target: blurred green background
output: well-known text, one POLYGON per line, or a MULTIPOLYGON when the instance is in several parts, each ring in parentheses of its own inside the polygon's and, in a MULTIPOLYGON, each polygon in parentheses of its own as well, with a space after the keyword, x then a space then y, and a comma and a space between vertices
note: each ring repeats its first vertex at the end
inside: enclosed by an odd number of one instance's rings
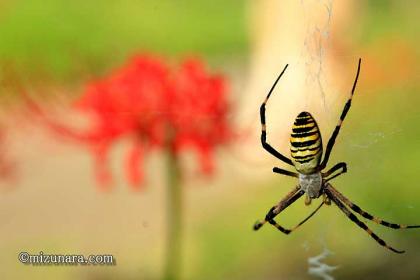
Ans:
POLYGON ((211 57, 218 57, 231 54, 243 54, 247 48, 247 41, 245 21, 245 1, 172 1, 168 0, 158 1, 76 1, 71 2, 51 0, 41 1, 7 1, 1 5, 0 17, 1 21, 0 32, 2 36, 0 47, 0 58, 18 62, 25 71, 34 75, 40 67, 56 78, 65 79, 76 79, 82 69, 92 74, 103 72, 108 67, 121 63, 130 53, 141 51, 151 51, 170 55, 196 53, 211 57))
MULTIPOLYGON (((17 187, 3 191, 0 198, 0 269, 7 279, 158 279, 161 271, 164 229, 164 204, 161 198, 164 187, 159 182, 149 185, 143 193, 131 193, 121 181, 114 192, 103 194, 97 190, 91 177, 89 156, 76 148, 63 147, 41 135, 27 140, 28 130, 11 133, 10 147, 21 162, 21 178, 17 187), (115 267, 24 266, 17 261, 19 251, 37 252, 41 250, 56 253, 112 253, 118 261, 115 267)), ((44 84, 79 85, 90 77, 102 75, 121 63, 132 53, 142 51, 162 53, 173 59, 190 54, 198 54, 210 62, 213 68, 226 69, 234 88, 245 83, 243 66, 249 61, 252 50, 249 18, 252 11, 249 1, 79 1, 0 1, 0 62, 5 66, 13 64, 16 72, 30 84, 42 80, 44 84)), ((325 248, 334 253, 323 261, 338 268, 331 274, 338 279, 420 279, 420 231, 396 231, 369 223, 370 227, 392 246, 408 251, 402 255, 393 254, 378 245, 344 216, 335 206, 325 207, 305 225, 288 237, 266 226, 260 232, 253 232, 251 228, 256 219, 263 218, 268 209, 294 186, 295 180, 274 175, 270 170, 277 162, 273 160, 262 168, 248 165, 249 169, 266 169, 264 176, 246 182, 227 180, 230 172, 222 170, 214 186, 193 182, 186 188, 186 222, 183 273, 185 279, 317 279, 308 273, 308 259, 322 253, 325 248)), ((366 211, 392 222, 407 223, 420 223, 420 190, 418 180, 420 151, 419 68, 420 58, 417 14, 420 6, 416 1, 369 0, 357 5, 352 21, 343 33, 341 49, 365 60, 353 106, 345 122, 330 162, 347 161, 349 173, 335 179, 333 185, 366 211)), ((281 224, 291 226, 297 223, 317 205, 317 200, 308 208, 300 200, 280 215, 281 224)), ((162 167, 158 159, 151 159, 150 170, 162 167)), ((235 92, 231 102, 240 102, 240 95, 235 92)), ((1 87, 2 94, 9 95, 9 87, 1 87)), ((229 158, 229 150, 225 151, 223 156, 229 158)), ((118 158, 119 147, 113 155, 118 158)), ((251 149, 262 149, 258 144, 251 149)), ((328 120, 333 126, 333 116, 328 120)))

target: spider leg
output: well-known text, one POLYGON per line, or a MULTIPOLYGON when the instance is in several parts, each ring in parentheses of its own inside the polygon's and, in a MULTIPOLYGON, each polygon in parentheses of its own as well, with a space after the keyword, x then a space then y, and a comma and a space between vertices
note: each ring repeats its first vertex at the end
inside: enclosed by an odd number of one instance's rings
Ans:
POLYGON ((299 189, 301 188, 298 186, 288 194, 276 205, 272 207, 266 215, 263 221, 257 221, 254 225, 254 230, 258 230, 259 229, 267 222, 273 219, 281 212, 294 202, 304 194, 304 191, 299 189))
POLYGON ((304 202, 306 206, 309 206, 311 204, 312 200, 312 198, 307 194, 305 198, 305 201, 304 202))
POLYGON ((323 195, 323 200, 326 205, 329 206, 331 205, 331 200, 324 192, 323 195))
POLYGON ((266 140, 266 116, 265 118, 266 104, 270 96, 276 85, 279 80, 284 73, 288 66, 289 65, 286 65, 283 70, 278 77, 271 88, 267 96, 262 104, 260 108, 260 112, 261 132, 261 142, 264 149, 277 158, 290 165, 293 165, 292 161, 288 158, 284 156, 272 147, 266 140))
POLYGON ((352 88, 350 97, 346 103, 340 117, 340 119, 328 142, 325 153, 324 158, 321 164, 321 169, 325 168, 329 158, 330 154, 335 142, 337 136, 340 130, 342 123, 344 120, 350 108, 352 99, 354 94, 360 71, 361 59, 359 58, 358 66, 356 75, 353 86, 352 88))
POLYGON ((273 170, 273 172, 288 176, 295 177, 299 177, 299 175, 297 173, 286 170, 276 167, 274 167, 273 170))
POLYGON ((356 224, 361 228, 367 232, 376 242, 390 250, 396 253, 404 253, 404 251, 397 250, 390 246, 386 244, 387 243, 374 233, 372 231, 368 226, 357 218, 334 194, 331 190, 331 186, 329 185, 328 184, 324 191, 327 195, 350 220, 356 224))
POLYGON ((363 217, 376 223, 390 228, 397 229, 399 229, 420 228, 420 225, 406 225, 391 223, 383 220, 379 218, 375 217, 368 213, 364 211, 358 206, 352 202, 332 186, 329 186, 330 191, 337 197, 345 204, 354 211, 359 214, 363 217))
POLYGON ((346 163, 342 162, 335 164, 330 170, 328 170, 325 174, 324 172, 323 177, 327 177, 334 173, 336 170, 341 169, 340 172, 329 178, 325 178, 324 180, 325 182, 329 181, 338 176, 342 174, 347 172, 347 167, 346 163))
POLYGON ((298 228, 308 220, 324 205, 325 201, 323 201, 311 214, 294 227, 290 229, 288 229, 284 228, 280 225, 273 219, 268 221, 268 222, 282 232, 286 234, 290 234, 291 233, 298 228))

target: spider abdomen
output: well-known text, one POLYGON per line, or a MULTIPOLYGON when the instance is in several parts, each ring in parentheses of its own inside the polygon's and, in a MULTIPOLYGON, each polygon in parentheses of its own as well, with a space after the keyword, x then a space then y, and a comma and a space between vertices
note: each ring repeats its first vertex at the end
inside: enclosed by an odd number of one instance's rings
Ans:
POLYGON ((291 144, 291 155, 294 166, 299 173, 306 174, 311 174, 317 171, 323 152, 321 135, 317 123, 310 113, 306 112, 301 112, 296 118, 292 128, 292 132, 290 140, 291 144))

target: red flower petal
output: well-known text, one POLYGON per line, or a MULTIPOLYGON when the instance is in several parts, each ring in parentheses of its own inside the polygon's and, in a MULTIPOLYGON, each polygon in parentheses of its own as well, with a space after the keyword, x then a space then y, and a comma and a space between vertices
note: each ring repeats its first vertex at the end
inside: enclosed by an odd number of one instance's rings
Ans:
POLYGON ((108 143, 102 143, 102 145, 97 145, 99 146, 94 147, 93 152, 95 155, 95 172, 97 181, 102 190, 107 190, 110 188, 112 181, 112 177, 109 166, 108 165, 108 153, 109 147, 108 143))
POLYGON ((128 181, 134 190, 139 190, 143 181, 144 174, 143 173, 143 162, 145 147, 138 141, 132 146, 127 155, 125 170, 128 181))

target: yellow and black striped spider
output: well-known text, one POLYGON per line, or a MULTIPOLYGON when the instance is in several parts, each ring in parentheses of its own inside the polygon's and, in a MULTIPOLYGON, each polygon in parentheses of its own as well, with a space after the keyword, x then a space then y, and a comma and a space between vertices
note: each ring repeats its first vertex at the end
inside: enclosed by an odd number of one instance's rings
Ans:
POLYGON ((326 167, 331 152, 343 121, 350 108, 352 99, 358 79, 360 71, 361 59, 359 59, 357 73, 352 88, 350 97, 346 103, 340 117, 340 119, 329 140, 326 147, 326 151, 322 160, 323 149, 321 135, 317 123, 310 113, 306 112, 301 112, 296 118, 292 128, 292 132, 290 140, 291 144, 291 154, 292 160, 275 150, 266 140, 266 123, 265 118, 266 104, 271 94, 279 80, 284 73, 288 66, 287 64, 274 83, 260 109, 260 116, 262 129, 261 134, 261 141, 263 148, 275 157, 292 166, 296 169, 297 173, 286 170, 276 167, 273 168, 273 172, 298 178, 299 182, 296 188, 291 191, 287 196, 270 209, 263 221, 258 221, 254 226, 254 230, 258 230, 267 222, 269 223, 285 234, 289 234, 308 220, 325 204, 330 205, 331 201, 353 222, 368 233, 376 242, 394 252, 399 253, 404 253, 404 251, 397 250, 388 245, 380 238, 363 222, 358 219, 346 206, 363 217, 378 224, 395 229, 420 228, 420 225, 403 225, 387 222, 375 217, 364 211, 360 207, 353 203, 333 187, 328 181, 346 172, 347 168, 345 162, 339 162, 326 172, 320 172, 326 167), (278 224, 274 219, 277 215, 298 199, 305 194, 306 193, 305 205, 309 205, 312 199, 319 198, 322 194, 323 198, 322 203, 306 218, 294 227, 290 229, 287 229, 278 224))

